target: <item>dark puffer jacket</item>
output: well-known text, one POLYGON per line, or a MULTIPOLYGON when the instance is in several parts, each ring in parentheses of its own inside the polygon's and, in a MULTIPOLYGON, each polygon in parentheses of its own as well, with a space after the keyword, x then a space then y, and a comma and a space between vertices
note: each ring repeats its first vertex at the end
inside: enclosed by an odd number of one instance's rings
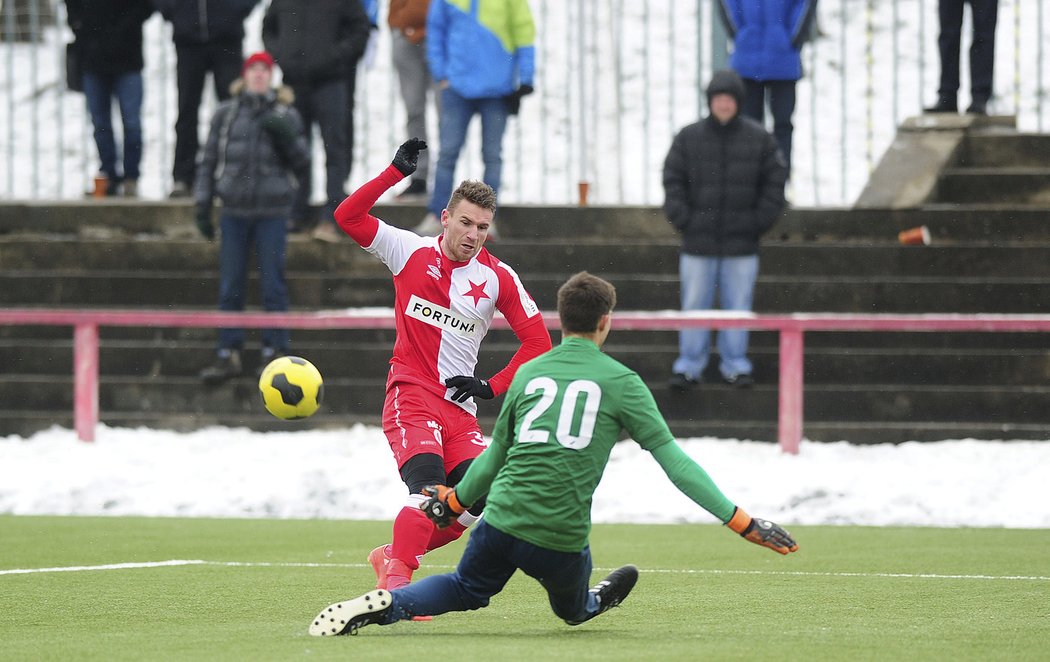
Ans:
POLYGON ((243 24, 259 0, 153 0, 155 6, 165 19, 173 24, 173 42, 179 46, 183 45, 204 44, 220 41, 232 41, 241 42, 245 35, 243 24))
POLYGON ((213 117, 207 142, 204 147, 194 189, 195 200, 198 207, 210 208, 215 195, 222 201, 224 213, 239 217, 288 216, 300 182, 304 181, 310 166, 310 159, 305 140, 302 121, 298 113, 291 105, 294 96, 286 86, 263 97, 243 92, 243 81, 234 84, 232 98, 220 105, 213 117), (265 127, 273 124, 274 116, 292 138, 280 148, 273 132, 265 127))
POLYGON ((142 25, 155 11, 149 0, 66 0, 69 25, 73 32, 85 72, 103 75, 118 75, 142 70, 144 65, 142 25))
POLYGON ((264 17, 262 35, 266 50, 271 53, 282 70, 284 82, 297 89, 345 78, 349 68, 360 59, 363 54, 370 34, 371 23, 360 0, 272 0, 264 17))
MULTIPOLYGON (((784 189, 787 170, 774 138, 759 124, 738 114, 724 126, 713 115, 687 126, 675 137, 664 164, 663 181, 666 195, 664 209, 667 219, 682 236, 682 252, 703 256, 740 256, 757 254, 760 237, 772 227, 785 206, 784 189)), ((743 95, 743 83, 733 71, 720 71, 715 74, 707 91, 709 100, 718 93, 732 94, 739 102, 743 95)))

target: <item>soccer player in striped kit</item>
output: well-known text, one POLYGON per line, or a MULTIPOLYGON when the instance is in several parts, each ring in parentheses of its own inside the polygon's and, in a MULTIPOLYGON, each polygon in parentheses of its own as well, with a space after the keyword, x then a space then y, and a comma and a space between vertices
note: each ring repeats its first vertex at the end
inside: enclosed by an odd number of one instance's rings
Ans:
POLYGON ((725 497, 705 471, 677 445, 650 392, 637 373, 600 351, 610 329, 616 294, 611 283, 582 271, 564 284, 557 294, 563 339, 558 347, 523 366, 511 384, 494 430, 492 446, 476 460, 456 487, 426 486, 429 497, 421 506, 439 526, 447 526, 466 507, 488 494, 486 515, 473 532, 455 572, 430 576, 400 590, 374 590, 359 597, 329 606, 312 621, 308 633, 315 636, 354 634, 360 627, 485 607, 518 569, 538 580, 547 592, 552 611, 569 625, 579 625, 622 603, 639 579, 636 566, 625 565, 588 590, 592 566, 589 542, 592 497, 622 430, 652 455, 679 490, 747 540, 785 555, 799 548, 789 533, 770 521, 754 518, 725 497))
POLYGON ((489 399, 506 392, 519 365, 551 349, 551 339, 538 308, 514 271, 483 248, 497 206, 494 190, 480 182, 466 180, 455 190, 441 215, 442 235, 427 238, 387 224, 368 213, 380 196, 414 171, 425 142, 412 138, 400 146, 390 166, 343 201, 334 213, 337 224, 361 246, 384 262, 394 275, 396 339, 390 365, 383 415, 383 429, 410 495, 394 521, 392 543, 375 548, 368 557, 377 575, 377 588, 397 588, 408 584, 424 553, 457 539, 482 511, 483 501, 476 502, 448 528, 438 530, 419 508, 425 498, 421 491, 428 484, 456 484, 486 445, 476 418, 475 398, 489 399), (497 310, 508 320, 521 345, 505 367, 487 380, 474 375, 480 345, 497 310))

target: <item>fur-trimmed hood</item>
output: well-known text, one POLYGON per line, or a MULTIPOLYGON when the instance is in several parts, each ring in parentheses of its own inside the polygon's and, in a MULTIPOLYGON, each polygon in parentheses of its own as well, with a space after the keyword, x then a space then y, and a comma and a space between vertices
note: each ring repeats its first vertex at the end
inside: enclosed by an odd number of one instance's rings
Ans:
MULTIPOLYGON (((293 105, 295 99, 294 90, 285 84, 271 90, 274 94, 275 100, 279 103, 290 106, 293 105)), ((245 85, 243 78, 238 78, 232 82, 229 89, 232 96, 236 97, 244 91, 245 85)))

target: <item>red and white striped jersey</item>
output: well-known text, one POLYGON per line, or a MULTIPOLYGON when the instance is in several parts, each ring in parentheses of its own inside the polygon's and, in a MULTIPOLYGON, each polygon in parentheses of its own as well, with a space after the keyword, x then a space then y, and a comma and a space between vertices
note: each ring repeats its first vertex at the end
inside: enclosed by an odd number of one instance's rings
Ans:
MULTIPOLYGON (((551 348, 550 337, 538 308, 514 270, 483 249, 468 262, 452 262, 441 250, 440 237, 421 237, 412 232, 391 226, 367 213, 381 194, 403 177, 392 166, 377 178, 366 184, 344 201, 334 214, 339 225, 364 248, 384 262, 394 276, 396 336, 388 385, 405 382, 418 384, 449 400, 452 391, 443 385, 447 377, 474 374, 481 342, 487 333, 497 310, 506 318, 522 344, 506 367, 488 380, 495 394, 506 392, 518 366, 551 348)), ((477 405, 470 399, 458 404, 473 414, 477 405)))

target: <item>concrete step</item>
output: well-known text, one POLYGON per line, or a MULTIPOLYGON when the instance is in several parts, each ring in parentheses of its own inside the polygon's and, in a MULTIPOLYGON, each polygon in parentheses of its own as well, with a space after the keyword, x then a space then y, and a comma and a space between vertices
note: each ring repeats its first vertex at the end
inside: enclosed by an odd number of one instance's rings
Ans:
MULTIPOLYGON (((966 313, 1050 313, 1050 299, 1046 295, 1046 278, 925 277, 921 276, 849 277, 760 275, 754 298, 754 309, 759 312, 841 312, 896 313, 943 312, 966 313)), ((97 307, 124 307, 133 301, 136 308, 212 308, 217 300, 218 278, 212 271, 190 276, 177 272, 52 272, 0 272, 0 305, 12 306, 97 307)), ((394 294, 389 275, 348 277, 338 274, 296 274, 287 276, 290 300, 298 311, 335 308, 389 306, 394 294)), ((676 273, 644 274, 605 272, 601 274, 617 286, 619 308, 624 310, 677 309, 679 305, 679 281, 676 273)), ((572 272, 533 274, 526 279, 527 285, 542 310, 556 309, 556 290, 572 272)), ((258 280, 253 274, 248 280, 248 306, 258 306, 258 280)))
MULTIPOLYGON (((815 385, 806 390, 805 413, 808 438, 831 441, 847 437, 817 437, 815 432, 847 423, 854 431, 865 425, 879 427, 879 441, 906 441, 914 436, 897 437, 895 432, 911 430, 920 426, 941 431, 969 426, 975 429, 1023 429, 1033 433, 1050 429, 1050 416, 1044 407, 1050 388, 1007 389, 978 386, 936 387, 889 385, 876 389, 815 385)), ((183 389, 172 386, 180 381, 114 377, 103 381, 100 388, 100 418, 110 424, 133 417, 158 421, 184 419, 187 425, 199 426, 210 420, 223 425, 243 425, 266 418, 254 379, 245 376, 215 389, 200 388, 195 379, 183 378, 183 389)), ((730 426, 775 429, 777 388, 761 384, 744 391, 721 385, 703 386, 689 393, 673 393, 657 384, 652 388, 659 407, 678 435, 694 429, 698 434, 723 434, 730 426)), ((329 415, 375 421, 384 397, 382 380, 326 380, 325 403, 315 420, 321 425, 329 415)), ((52 403, 45 418, 55 421, 67 421, 72 409, 69 378, 12 378, 0 375, 0 398, 9 403, 24 398, 52 403)), ((499 400, 481 403, 479 415, 488 430, 500 404, 499 400)), ((19 421, 4 419, 1 434, 18 434, 19 421)))
POLYGON ((979 203, 1017 204, 1050 206, 1050 168, 1014 167, 998 167, 996 168, 968 168, 950 169, 944 173, 938 183, 935 199, 939 202, 960 204, 979 203))
MULTIPOLYGON (((1050 224, 1045 221, 1050 204, 1032 205, 1000 202, 993 197, 990 204, 975 205, 937 204, 918 209, 789 208, 767 236, 767 242, 782 238, 863 243, 893 241, 900 230, 927 224, 936 243, 968 241, 1050 241, 1050 224)), ((175 201, 146 202, 103 199, 95 202, 0 203, 0 236, 26 234, 39 237, 70 236, 84 239, 121 237, 198 239, 191 204, 175 201)), ((609 239, 617 236, 630 246, 656 239, 677 241, 677 235, 657 206, 595 206, 591 207, 509 206, 498 208, 497 219, 503 239, 558 239, 570 244, 582 239, 609 239)), ((425 213, 419 205, 378 205, 372 213, 398 227, 413 228, 425 213)))
MULTIPOLYGON (((1050 277, 1050 241, 1001 244, 934 244, 930 246, 899 246, 895 236, 878 243, 771 241, 761 248, 761 271, 763 275, 834 276, 894 276, 902 274, 930 276, 955 276, 959 274, 980 274, 987 277, 1050 277)), ((214 273, 219 263, 217 244, 194 240, 140 241, 118 238, 92 240, 58 237, 42 241, 33 235, 0 236, 0 271, 40 272, 43 278, 55 266, 90 265, 92 271, 214 273)), ((555 240, 506 240, 493 245, 490 252, 513 266, 527 282, 530 274, 545 272, 568 273, 572 270, 585 270, 600 274, 624 271, 633 265, 637 272, 677 274, 680 247, 676 239, 656 240, 642 244, 631 244, 621 240, 589 239, 570 244, 555 240)), ((379 260, 352 244, 333 245, 298 239, 289 244, 287 263, 288 273, 343 275, 348 279, 360 275, 389 276, 389 271, 379 260)))
MULTIPOLYGON (((986 351, 1029 350, 1050 351, 1050 335, 1037 333, 940 332, 813 332, 805 333, 806 349, 837 349, 860 352, 883 349, 905 348, 920 350, 968 353, 986 351)), ((103 343, 116 342, 162 345, 171 342, 207 345, 214 342, 217 333, 213 329, 156 327, 152 328, 102 326, 100 334, 103 343)), ((373 343, 387 347, 393 347, 394 331, 389 329, 293 330, 293 343, 312 345, 333 345, 373 343)), ((608 347, 643 347, 673 345, 679 341, 676 331, 619 331, 615 326, 608 347)), ((71 341, 72 329, 67 326, 0 326, 0 340, 42 341, 46 340, 71 341)), ((755 331, 750 334, 750 347, 774 349, 778 346, 778 336, 775 332, 755 331)), ((490 330, 483 345, 516 343, 513 333, 508 330, 490 330)), ((558 343, 560 335, 554 330, 551 337, 558 343)), ((249 347, 256 340, 249 332, 249 347)))
MULTIPOLYGON (((807 384, 867 384, 960 385, 999 384, 1005 386, 1044 385, 1050 377, 1050 349, 939 350, 892 347, 873 349, 845 347, 810 347, 805 354, 805 380, 807 384)), ((214 340, 146 342, 104 340, 100 350, 100 372, 103 379, 114 377, 193 377, 213 359, 214 340)), ((334 378, 383 379, 387 375, 390 343, 348 342, 323 342, 294 338, 294 352, 311 360, 326 375, 334 378)), ((72 343, 69 339, 49 340, 0 339, 0 364, 4 375, 68 376, 72 374, 72 343)), ((676 338, 669 335, 665 344, 626 344, 627 338, 609 344, 606 351, 656 385, 665 380, 678 353, 676 338)), ((750 353, 756 379, 774 385, 778 378, 778 348, 764 343, 752 345, 750 353)), ((484 344, 477 369, 479 375, 491 375, 503 367, 516 349, 516 344, 489 341, 484 344)), ((244 353, 245 368, 253 371, 257 364, 257 345, 253 342, 244 353)), ((706 381, 718 384, 717 352, 711 357, 706 381)))
MULTIPOLYGON (((831 442, 846 440, 854 444, 898 443, 908 441, 938 441, 946 439, 965 439, 1046 440, 1046 424, 933 421, 882 422, 877 425, 866 422, 843 421, 825 422, 808 422, 804 432, 806 439, 831 442)), ((114 412, 104 411, 101 421, 113 427, 147 427, 188 432, 211 426, 243 427, 261 431, 288 431, 347 428, 357 424, 379 426, 379 415, 336 414, 326 412, 302 421, 280 421, 267 414, 165 414, 154 412, 114 412)), ((776 422, 768 420, 745 420, 710 419, 668 421, 672 431, 679 438, 706 437, 745 439, 772 442, 777 438, 776 422)), ((35 412, 23 410, 0 410, 0 419, 12 435, 25 436, 57 425, 70 429, 72 425, 72 412, 35 412)), ((479 421, 483 430, 492 431, 495 418, 482 416, 479 421)))
POLYGON ((1030 133, 990 134, 971 133, 966 137, 957 165, 963 167, 987 168, 994 167, 1010 168, 1021 167, 1035 167, 1050 168, 1050 135, 1030 133))

